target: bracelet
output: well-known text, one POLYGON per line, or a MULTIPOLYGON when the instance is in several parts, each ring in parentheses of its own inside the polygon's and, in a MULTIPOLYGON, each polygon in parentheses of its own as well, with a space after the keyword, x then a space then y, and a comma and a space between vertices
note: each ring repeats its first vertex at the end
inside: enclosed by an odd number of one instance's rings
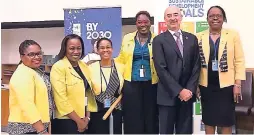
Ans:
POLYGON ((233 85, 239 88, 241 88, 241 85, 235 84, 233 85))
POLYGON ((36 133, 40 134, 43 134, 47 132, 47 129, 45 129, 39 132, 36 133))

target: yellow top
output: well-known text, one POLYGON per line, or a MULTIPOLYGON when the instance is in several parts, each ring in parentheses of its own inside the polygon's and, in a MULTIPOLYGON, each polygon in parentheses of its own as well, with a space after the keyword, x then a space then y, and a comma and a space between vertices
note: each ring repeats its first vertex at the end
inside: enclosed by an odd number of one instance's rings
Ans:
POLYGON ((48 91, 45 83, 44 82, 43 78, 41 78, 37 72, 23 64, 20 64, 15 71, 10 80, 9 87, 9 106, 10 112, 8 120, 10 122, 28 123, 32 124, 40 120, 44 123, 48 122, 50 121, 49 110, 48 91))
MULTIPOLYGON (((67 58, 66 57, 61 60, 60 60, 53 65, 51 70, 50 77, 51 82, 56 106, 56 118, 61 119, 68 119, 70 118, 66 115, 74 111, 77 113, 79 117, 84 118, 85 116, 85 106, 87 103, 85 96, 86 97, 88 98, 88 108, 89 106, 93 109, 93 104, 89 104, 92 101, 89 101, 90 100, 94 100, 92 93, 91 95, 91 90, 86 90, 84 86, 84 81, 74 69, 67 58)), ((91 86, 90 74, 89 71, 88 67, 85 63, 80 60, 78 63, 79 66, 87 80, 90 86, 91 86)))
MULTIPOLYGON (((90 71, 91 75, 91 86, 93 90, 94 95, 99 95, 101 92, 101 82, 102 84, 102 91, 105 91, 107 86, 105 81, 103 77, 101 77, 100 68, 100 64, 98 60, 97 62, 93 63, 90 65, 89 66, 90 71)), ((124 70, 124 66, 122 64, 115 62, 115 64, 118 75, 120 82, 120 86, 118 91, 120 95, 123 85, 124 81, 123 74, 124 70)), ((110 76, 111 70, 111 68, 102 68, 104 74, 108 84, 110 76)), ((97 112, 98 109, 96 104, 95 100, 90 100, 95 102, 92 103, 92 101, 90 104, 96 105, 96 108, 91 109, 90 107, 89 110, 93 112, 97 112)))
MULTIPOLYGON (((221 88, 229 86, 234 84, 236 79, 237 80, 245 80, 246 76, 245 69, 245 61, 244 54, 239 34, 235 31, 228 29, 222 29, 221 33, 221 37, 219 47, 218 56, 218 60, 220 60, 222 56, 223 51, 225 47, 226 44, 227 46, 227 56, 228 72, 221 72, 219 67, 219 78, 220 86, 221 88)), ((209 30, 207 30, 197 34, 198 41, 202 47, 206 63, 206 65, 208 65, 210 52, 209 37, 209 30)), ((200 85, 207 87, 208 83, 208 72, 207 68, 201 68, 200 79, 200 85)))
POLYGON ((105 82, 104 78, 102 78, 102 83, 104 84, 102 90, 103 91, 107 90, 106 89, 106 83, 107 82, 108 85, 111 73, 111 67, 103 67, 101 68, 106 80, 106 82, 105 82))
MULTIPOLYGON (((130 33, 124 36, 122 43, 121 49, 119 55, 116 59, 116 61, 124 65, 125 67, 124 75, 124 79, 128 81, 131 81, 132 70, 133 56, 135 45, 135 41, 134 39, 136 35, 137 31, 130 33)), ((153 38, 155 37, 155 34, 152 33, 152 37, 151 38, 150 43, 148 43, 148 46, 150 58, 150 64, 152 80, 152 84, 156 84, 158 81, 158 77, 155 69, 153 60, 152 45, 153 38)))

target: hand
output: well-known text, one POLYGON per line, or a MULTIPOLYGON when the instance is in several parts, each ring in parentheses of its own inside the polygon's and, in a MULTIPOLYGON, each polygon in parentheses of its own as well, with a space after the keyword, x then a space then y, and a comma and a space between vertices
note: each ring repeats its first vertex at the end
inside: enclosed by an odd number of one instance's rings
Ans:
POLYGON ((191 91, 187 89, 184 89, 180 92, 179 97, 181 101, 183 101, 187 102, 192 96, 192 92, 191 91))
POLYGON ((46 131, 47 132, 39 133, 40 134, 50 134, 50 133, 46 131))
POLYGON ((240 98, 242 101, 241 88, 239 86, 241 85, 237 86, 239 85, 235 85, 233 88, 234 98, 234 102, 239 103, 240 98))
POLYGON ((90 120, 86 117, 84 119, 86 125, 86 129, 88 129, 88 125, 90 120))
POLYGON ((86 122, 82 119, 81 119, 76 123, 78 128, 78 132, 82 132, 80 133, 84 132, 87 126, 86 122))

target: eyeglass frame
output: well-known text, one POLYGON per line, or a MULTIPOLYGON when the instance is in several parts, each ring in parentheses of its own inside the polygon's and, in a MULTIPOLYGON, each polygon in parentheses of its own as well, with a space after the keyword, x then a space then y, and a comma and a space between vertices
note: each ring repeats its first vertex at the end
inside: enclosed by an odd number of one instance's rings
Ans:
POLYGON ((45 52, 41 51, 38 53, 31 52, 26 54, 22 54, 20 55, 25 55, 29 57, 30 58, 35 58, 36 56, 41 57, 45 54, 43 53, 45 52), (31 57, 31 55, 32 55, 32 56, 31 57))
POLYGON ((225 17, 221 14, 211 14, 213 15, 208 15, 208 19, 214 19, 216 16, 217 19, 225 17))

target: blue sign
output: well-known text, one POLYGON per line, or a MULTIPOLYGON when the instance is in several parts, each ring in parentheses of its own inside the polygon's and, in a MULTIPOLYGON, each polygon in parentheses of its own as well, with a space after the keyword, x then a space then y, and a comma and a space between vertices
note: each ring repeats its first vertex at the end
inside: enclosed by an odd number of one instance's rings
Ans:
POLYGON ((72 34, 76 34, 81 36, 84 42, 85 46, 85 54, 90 53, 93 51, 93 45, 91 42, 91 40, 100 38, 104 37, 108 38, 113 42, 113 46, 114 50, 113 57, 119 56, 118 55, 120 50, 122 37, 122 22, 121 11, 121 7, 114 7, 100 8, 94 7, 96 8, 74 9, 65 9, 64 12, 64 19, 65 35, 72 34))

